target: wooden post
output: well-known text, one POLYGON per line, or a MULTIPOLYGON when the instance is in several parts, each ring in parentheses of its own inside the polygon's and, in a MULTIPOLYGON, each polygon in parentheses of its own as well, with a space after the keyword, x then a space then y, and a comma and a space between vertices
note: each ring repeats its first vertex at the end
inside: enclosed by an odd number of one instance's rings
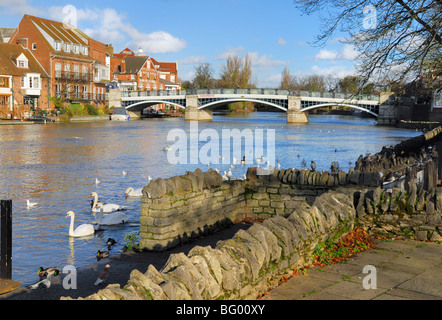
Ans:
POLYGON ((0 278, 5 279, 12 279, 12 200, 1 200, 0 203, 1 216, 0 233, 1 240, 0 257, 0 278))

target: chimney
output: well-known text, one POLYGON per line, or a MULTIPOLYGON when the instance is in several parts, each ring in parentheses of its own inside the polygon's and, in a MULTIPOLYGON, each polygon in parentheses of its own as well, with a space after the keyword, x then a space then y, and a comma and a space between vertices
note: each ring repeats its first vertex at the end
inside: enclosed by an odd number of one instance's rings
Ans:
POLYGON ((125 73, 126 71, 126 63, 124 59, 123 59, 121 63, 121 73, 125 73))

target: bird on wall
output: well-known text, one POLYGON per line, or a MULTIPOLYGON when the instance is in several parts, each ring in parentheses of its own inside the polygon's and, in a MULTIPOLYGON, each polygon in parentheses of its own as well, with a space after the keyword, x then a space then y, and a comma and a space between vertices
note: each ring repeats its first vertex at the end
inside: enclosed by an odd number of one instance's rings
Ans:
POLYGON ((316 163, 313 161, 311 161, 311 169, 314 173, 316 170, 316 163))

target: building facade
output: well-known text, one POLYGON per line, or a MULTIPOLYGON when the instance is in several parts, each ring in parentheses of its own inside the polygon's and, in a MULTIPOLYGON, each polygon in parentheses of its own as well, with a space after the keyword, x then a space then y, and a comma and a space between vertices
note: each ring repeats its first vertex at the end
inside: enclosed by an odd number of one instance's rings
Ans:
POLYGON ((15 44, 0 43, 0 119, 23 119, 28 117, 34 113, 49 109, 49 76, 31 52, 20 45, 15 44))
POLYGON ((74 26, 59 22, 28 15, 25 15, 9 41, 10 44, 19 44, 32 53, 50 76, 49 93, 50 98, 49 108, 53 109, 55 105, 54 100, 58 99, 65 102, 74 103, 89 103, 98 107, 104 107, 106 103, 106 85, 110 80, 109 63, 106 59, 106 45, 91 38, 74 26))

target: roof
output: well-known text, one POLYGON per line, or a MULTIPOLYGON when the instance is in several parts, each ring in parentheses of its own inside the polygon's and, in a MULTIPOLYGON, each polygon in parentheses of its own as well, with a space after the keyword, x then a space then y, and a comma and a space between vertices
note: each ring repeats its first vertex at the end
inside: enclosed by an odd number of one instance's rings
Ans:
POLYGON ((47 78, 48 76, 44 69, 38 62, 29 50, 25 49, 20 45, 16 44, 0 43, 0 74, 6 75, 21 76, 25 75, 27 73, 39 73, 43 78, 47 78), (28 60, 28 68, 18 68, 13 60, 19 57, 22 54, 24 54, 28 60))
POLYGON ((164 79, 161 79, 160 77, 160 82, 162 82, 166 84, 164 85, 173 86, 179 86, 181 85, 174 82, 164 79))
POLYGON ((126 65, 126 71, 124 72, 120 72, 121 68, 117 68, 114 73, 125 74, 135 74, 139 72, 148 59, 148 57, 146 56, 128 56, 123 59, 121 63, 123 63, 123 60, 126 65))
POLYGON ((4 42, 4 38, 8 38, 12 37, 12 36, 16 29, 14 28, 0 28, 0 42, 4 42))
POLYGON ((165 72, 170 72, 174 74, 177 74, 177 63, 175 62, 160 62, 153 58, 151 58, 154 65, 158 66, 157 69, 157 70, 165 72))
POLYGON ((65 52, 64 50, 56 51, 49 42, 44 36, 44 32, 45 33, 56 41, 59 41, 88 47, 90 37, 83 32, 79 29, 72 25, 56 21, 46 19, 29 15, 24 15, 23 19, 27 18, 31 20, 43 36, 51 53, 58 56, 74 57, 77 58, 81 57, 83 59, 94 60, 87 55, 80 54, 76 54, 72 52, 65 52))

